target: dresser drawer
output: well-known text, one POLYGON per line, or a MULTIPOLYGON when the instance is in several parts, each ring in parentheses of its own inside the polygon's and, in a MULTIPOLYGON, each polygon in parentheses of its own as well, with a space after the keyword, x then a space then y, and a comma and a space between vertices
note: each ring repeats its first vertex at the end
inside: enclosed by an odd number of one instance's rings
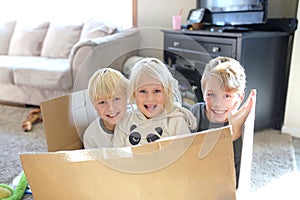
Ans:
POLYGON ((223 38, 196 36, 190 36, 175 34, 165 34, 165 41, 164 39, 165 50, 175 53, 187 59, 198 60, 208 59, 206 57, 226 56, 236 58, 236 39, 227 38, 223 38))

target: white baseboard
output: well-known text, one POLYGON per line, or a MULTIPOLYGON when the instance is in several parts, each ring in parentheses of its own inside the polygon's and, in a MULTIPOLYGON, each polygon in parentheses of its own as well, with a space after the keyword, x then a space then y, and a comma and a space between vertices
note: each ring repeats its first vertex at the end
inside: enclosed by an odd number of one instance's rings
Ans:
POLYGON ((282 133, 289 134, 294 137, 300 138, 300 128, 296 128, 292 127, 283 126, 281 130, 282 133))

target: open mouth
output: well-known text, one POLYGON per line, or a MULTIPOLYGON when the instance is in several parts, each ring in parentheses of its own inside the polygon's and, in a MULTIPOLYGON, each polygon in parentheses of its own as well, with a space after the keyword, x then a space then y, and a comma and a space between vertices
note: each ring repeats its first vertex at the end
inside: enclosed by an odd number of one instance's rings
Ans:
POLYGON ((144 105, 144 106, 148 112, 151 112, 155 110, 157 106, 158 105, 144 105))

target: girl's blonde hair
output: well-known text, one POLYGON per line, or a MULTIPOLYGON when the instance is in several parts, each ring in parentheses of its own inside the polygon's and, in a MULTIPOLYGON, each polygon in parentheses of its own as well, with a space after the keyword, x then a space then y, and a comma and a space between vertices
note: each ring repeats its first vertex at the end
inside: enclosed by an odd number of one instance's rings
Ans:
POLYGON ((178 82, 172 75, 168 68, 163 62, 158 59, 154 58, 143 58, 134 65, 130 74, 128 94, 129 94, 129 103, 132 104, 135 102, 134 92, 141 86, 137 83, 141 83, 141 78, 146 76, 154 79, 158 81, 163 85, 166 102, 165 107, 167 112, 169 112, 173 109, 175 104, 181 104, 181 96, 178 87, 178 82))
POLYGON ((111 98, 116 95, 125 95, 127 96, 128 83, 128 79, 120 72, 114 69, 110 68, 102 68, 94 73, 90 79, 89 82, 88 87, 88 91, 89 97, 93 103, 95 103, 100 99, 111 98))
POLYGON ((211 78, 211 77, 215 77, 219 79, 222 84, 223 82, 223 88, 225 91, 234 92, 238 92, 240 95, 244 93, 246 86, 246 76, 244 68, 241 66, 239 62, 232 58, 226 57, 218 57, 213 59, 206 65, 201 81, 201 87, 203 94, 205 89, 207 80, 211 78))

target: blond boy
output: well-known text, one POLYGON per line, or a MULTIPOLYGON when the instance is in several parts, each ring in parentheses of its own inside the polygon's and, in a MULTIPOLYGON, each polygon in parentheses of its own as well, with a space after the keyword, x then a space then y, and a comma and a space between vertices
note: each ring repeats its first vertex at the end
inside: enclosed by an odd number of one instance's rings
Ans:
POLYGON ((197 103, 191 107, 191 110, 197 119, 198 125, 197 131, 201 131, 213 128, 221 127, 230 124, 232 125, 233 135, 232 134, 234 153, 235 167, 236 171, 237 185, 238 186, 239 173, 240 167, 242 143, 242 138, 243 126, 247 117, 256 98, 256 91, 252 90, 247 100, 243 106, 241 105, 245 95, 246 81, 246 75, 244 69, 239 62, 232 58, 226 57, 218 57, 213 59, 207 64, 201 79, 201 86, 204 102, 197 103))
POLYGON ((94 73, 90 79, 88 87, 88 92, 90 99, 94 106, 99 116, 88 126, 83 136, 83 140, 84 148, 92 148, 111 147, 114 134, 114 130, 116 125, 123 117, 127 111, 127 94, 128 80, 118 71, 114 69, 110 68, 102 68, 94 73))

